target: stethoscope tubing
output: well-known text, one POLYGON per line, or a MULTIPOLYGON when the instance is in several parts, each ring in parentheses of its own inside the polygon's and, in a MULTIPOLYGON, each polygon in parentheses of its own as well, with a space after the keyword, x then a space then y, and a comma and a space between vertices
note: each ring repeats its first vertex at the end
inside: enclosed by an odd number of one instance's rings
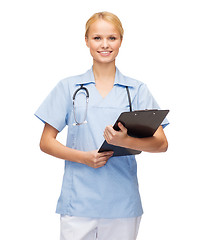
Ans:
MULTIPOLYGON (((74 92, 73 97, 73 110, 75 122, 73 125, 81 125, 87 123, 87 116, 88 108, 89 96, 89 92, 87 88, 83 86, 83 84, 81 84, 81 86, 74 92), (75 102, 75 98, 77 94, 80 90, 84 90, 86 93, 86 107, 85 111, 84 118, 83 122, 78 122, 77 118, 76 117, 75 102)), ((128 97, 129 104, 130 110, 131 113, 132 111, 132 106, 130 94, 128 87, 127 85, 126 88, 126 89, 128 97)))
POLYGON ((73 110, 75 122, 73 125, 81 125, 87 123, 87 119, 86 121, 88 108, 89 96, 89 92, 87 88, 82 86, 84 85, 82 83, 80 87, 81 88, 79 88, 74 92, 73 97, 73 110), (84 118, 83 122, 78 122, 77 117, 76 119, 75 103, 75 98, 77 94, 80 90, 84 90, 86 93, 86 107, 85 111, 84 118))

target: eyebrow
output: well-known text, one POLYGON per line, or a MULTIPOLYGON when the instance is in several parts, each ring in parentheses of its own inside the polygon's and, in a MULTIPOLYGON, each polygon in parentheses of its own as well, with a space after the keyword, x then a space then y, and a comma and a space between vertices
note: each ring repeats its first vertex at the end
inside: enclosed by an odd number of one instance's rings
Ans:
MULTIPOLYGON (((112 34, 108 34, 107 36, 119 35, 116 33, 110 33, 112 34)), ((92 36, 96 35, 100 35, 100 36, 104 34, 99 33, 95 33, 93 34, 92 35, 92 36)))

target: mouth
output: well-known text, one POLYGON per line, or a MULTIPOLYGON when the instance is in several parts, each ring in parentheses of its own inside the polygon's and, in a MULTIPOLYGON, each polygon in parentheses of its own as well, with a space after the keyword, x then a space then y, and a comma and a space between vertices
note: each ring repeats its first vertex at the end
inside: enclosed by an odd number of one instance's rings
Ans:
POLYGON ((114 51, 96 51, 102 56, 108 56, 114 51))

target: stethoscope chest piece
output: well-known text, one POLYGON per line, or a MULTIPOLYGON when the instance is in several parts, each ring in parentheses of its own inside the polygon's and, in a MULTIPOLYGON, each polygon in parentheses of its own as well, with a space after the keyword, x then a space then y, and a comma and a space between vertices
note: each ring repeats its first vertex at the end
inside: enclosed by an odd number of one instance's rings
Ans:
POLYGON ((82 125, 87 123, 87 120, 84 121, 79 123, 80 122, 77 122, 73 123, 73 126, 77 126, 82 125))

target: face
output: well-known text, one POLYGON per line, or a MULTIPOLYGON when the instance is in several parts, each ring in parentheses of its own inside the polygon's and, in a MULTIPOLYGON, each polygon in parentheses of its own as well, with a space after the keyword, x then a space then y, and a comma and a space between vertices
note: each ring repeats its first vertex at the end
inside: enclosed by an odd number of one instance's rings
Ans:
POLYGON ((101 63, 109 63, 115 61, 116 56, 118 55, 119 49, 121 45, 121 39, 120 34, 113 24, 110 23, 106 21, 100 19, 95 22, 90 26, 88 36, 85 40, 86 40, 86 44, 89 48, 94 61, 101 63))

